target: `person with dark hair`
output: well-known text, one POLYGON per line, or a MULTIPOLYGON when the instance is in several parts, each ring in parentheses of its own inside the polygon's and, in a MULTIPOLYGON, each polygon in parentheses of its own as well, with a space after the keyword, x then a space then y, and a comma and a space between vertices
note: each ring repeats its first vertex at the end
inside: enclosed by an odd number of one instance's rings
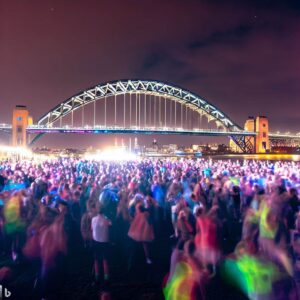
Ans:
POLYGON ((0 175, 0 193, 2 191, 5 185, 6 178, 1 174, 0 175))
POLYGON ((78 226, 80 223, 81 215, 80 206, 80 202, 79 204, 81 193, 79 191, 75 191, 70 202, 70 211, 73 219, 78 226))
POLYGON ((103 190, 99 197, 99 204, 104 215, 112 221, 115 219, 117 211, 117 206, 118 198, 117 189, 111 186, 105 186, 103 190))
POLYGON ((110 274, 109 269, 109 249, 110 241, 109 228, 112 224, 111 219, 110 221, 104 213, 104 208, 100 205, 98 214, 92 218, 91 225, 93 242, 94 262, 95 281, 99 283, 100 277, 100 270, 101 264, 103 268, 104 282, 107 283, 109 279, 110 274))
POLYGON ((294 215, 299 211, 300 204, 300 200, 298 196, 298 193, 296 188, 291 188, 289 191, 289 195, 288 202, 291 208, 294 215))

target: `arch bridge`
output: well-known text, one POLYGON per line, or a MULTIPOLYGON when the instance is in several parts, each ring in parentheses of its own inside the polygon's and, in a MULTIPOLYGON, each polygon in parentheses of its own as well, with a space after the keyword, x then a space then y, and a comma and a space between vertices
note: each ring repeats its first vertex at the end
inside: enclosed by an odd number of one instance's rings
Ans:
MULTIPOLYGON (((143 134, 172 134, 218 136, 228 136, 243 153, 251 153, 255 151, 253 140, 256 136, 256 132, 244 130, 223 112, 215 106, 196 94, 177 86, 154 80, 119 80, 96 85, 82 91, 60 103, 42 116, 35 125, 20 121, 26 128, 27 133, 36 134, 29 145, 33 145, 43 134, 56 132, 71 133, 113 133, 124 134, 128 133, 143 134)), ((17 113, 13 118, 19 118, 17 113)))

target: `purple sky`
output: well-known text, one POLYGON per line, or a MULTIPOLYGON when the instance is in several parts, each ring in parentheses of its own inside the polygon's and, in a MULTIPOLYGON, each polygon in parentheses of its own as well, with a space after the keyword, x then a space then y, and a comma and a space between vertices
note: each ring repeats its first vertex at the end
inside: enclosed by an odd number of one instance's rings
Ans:
MULTIPOLYGON (((12 109, 17 104, 26 104, 35 120, 56 105, 77 92, 102 82, 126 78, 147 78, 170 82, 188 89, 202 96, 225 112, 239 124, 243 124, 248 115, 268 115, 272 131, 300 131, 300 83, 300 8, 299 1, 254 0, 248 1, 161 0, 157 1, 124 0, 116 1, 79 1, 73 0, 33 1, 13 0, 0 2, 0 122, 10 122, 12 109)), ((66 137, 43 137, 41 144, 73 145, 78 142, 73 136, 66 137)), ((83 145, 95 144, 102 137, 89 136, 80 138, 83 145)))

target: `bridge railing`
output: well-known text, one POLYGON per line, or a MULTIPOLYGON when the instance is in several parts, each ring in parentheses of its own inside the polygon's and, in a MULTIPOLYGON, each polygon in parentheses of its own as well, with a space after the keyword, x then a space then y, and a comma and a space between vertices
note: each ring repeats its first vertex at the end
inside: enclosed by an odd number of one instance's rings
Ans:
POLYGON ((37 125, 31 125, 27 127, 27 130, 32 130, 33 131, 37 130, 49 132, 54 131, 95 131, 100 130, 115 131, 120 130, 124 131, 159 132, 176 132, 181 133, 179 132, 210 133, 224 133, 229 135, 232 134, 236 134, 255 135, 255 133, 246 131, 231 131, 227 129, 204 129, 198 128, 188 129, 180 127, 168 127, 162 126, 158 127, 150 126, 145 127, 141 126, 131 126, 127 127, 114 125, 112 126, 99 125, 93 126, 85 125, 87 126, 70 126, 68 125, 55 127, 51 126, 37 125))

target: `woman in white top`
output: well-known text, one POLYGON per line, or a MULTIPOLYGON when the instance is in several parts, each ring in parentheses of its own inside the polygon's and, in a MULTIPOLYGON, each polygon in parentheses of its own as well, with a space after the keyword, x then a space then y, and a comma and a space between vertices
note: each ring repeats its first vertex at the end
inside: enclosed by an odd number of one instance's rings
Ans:
POLYGON ((95 279, 97 283, 99 280, 99 269, 101 264, 103 266, 104 280, 106 283, 109 279, 109 266, 108 262, 109 248, 110 237, 109 236, 109 228, 112 224, 110 220, 103 214, 103 207, 99 207, 99 212, 96 216, 92 218, 91 224, 93 243, 94 257, 95 279))

